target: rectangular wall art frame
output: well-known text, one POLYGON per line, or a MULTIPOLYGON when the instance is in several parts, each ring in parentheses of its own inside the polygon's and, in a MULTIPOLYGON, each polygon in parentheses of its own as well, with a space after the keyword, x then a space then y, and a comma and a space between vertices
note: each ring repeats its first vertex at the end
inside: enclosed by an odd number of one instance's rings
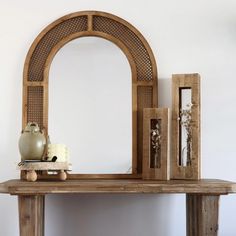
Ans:
POLYGON ((147 179, 168 180, 169 178, 169 139, 168 141, 169 135, 169 117, 170 117, 168 108, 145 108, 143 111, 143 175, 142 173, 143 179, 147 179))
POLYGON ((171 179, 201 179, 200 150, 200 74, 174 74, 172 77, 172 152, 171 179))

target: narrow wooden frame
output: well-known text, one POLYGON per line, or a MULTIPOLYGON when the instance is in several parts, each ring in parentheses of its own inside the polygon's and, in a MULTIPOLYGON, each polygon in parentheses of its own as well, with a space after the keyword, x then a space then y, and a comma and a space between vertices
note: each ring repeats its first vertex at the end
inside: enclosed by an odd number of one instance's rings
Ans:
MULTIPOLYGON (((48 130, 48 97, 49 74, 50 66, 55 55, 65 44, 77 38, 93 36, 102 38, 110 41, 117 45, 125 54, 130 64, 132 75, 132 169, 132 174, 85 175, 81 174, 73 174, 69 175, 68 179, 92 178, 140 178, 142 171, 142 119, 143 121, 142 112, 143 108, 148 107, 157 107, 157 69, 155 59, 150 46, 140 32, 133 26, 124 20, 118 17, 108 13, 96 11, 83 11, 67 15, 57 20, 46 27, 37 37, 30 48, 25 61, 23 79, 23 115, 22 126, 24 127, 28 122, 33 120, 39 124, 46 134, 48 130)), ((42 178, 46 177, 43 174, 42 178)))
POLYGON ((172 77, 172 144, 171 179, 201 179, 201 175, 200 144, 200 74, 174 74, 172 77), (192 105, 191 112, 192 141, 192 149, 191 166, 179 166, 179 158, 181 158, 179 154, 180 146, 180 133, 179 129, 180 115, 180 93, 183 88, 191 88, 191 101, 192 105))
POLYGON ((170 117, 168 108, 145 108, 143 111, 143 175, 142 173, 143 179, 167 180, 169 180, 169 117, 170 117), (158 131, 160 131, 160 143, 159 153, 160 157, 159 162, 159 167, 151 166, 151 157, 152 159, 154 154, 153 151, 153 146, 151 138, 151 134, 152 124, 151 126, 152 121, 159 122, 159 127, 158 131))

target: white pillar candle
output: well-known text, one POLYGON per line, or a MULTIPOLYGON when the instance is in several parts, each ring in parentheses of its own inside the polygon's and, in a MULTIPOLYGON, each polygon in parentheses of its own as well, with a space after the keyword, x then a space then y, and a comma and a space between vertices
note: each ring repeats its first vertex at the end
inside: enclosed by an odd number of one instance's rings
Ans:
POLYGON ((56 162, 68 162, 69 156, 69 152, 67 146, 63 144, 48 144, 48 160, 52 160, 52 159, 55 155, 57 158, 56 162))

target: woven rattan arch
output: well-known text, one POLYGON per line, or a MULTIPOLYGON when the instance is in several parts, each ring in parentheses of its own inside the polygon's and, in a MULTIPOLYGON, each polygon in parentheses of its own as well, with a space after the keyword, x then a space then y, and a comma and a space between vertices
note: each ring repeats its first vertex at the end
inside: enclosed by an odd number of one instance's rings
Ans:
MULTIPOLYGON (((90 36, 95 36, 104 38, 116 44, 123 51, 127 58, 131 67, 132 75, 132 136, 133 140, 132 155, 132 175, 97 175, 92 177, 104 178, 105 177, 123 178, 132 177, 139 177, 142 172, 142 109, 148 107, 157 107, 157 70, 154 56, 149 45, 139 31, 126 21, 118 17, 108 13, 93 11, 84 11, 67 15, 57 20, 46 27, 38 36, 33 43, 27 55, 24 67, 23 82, 23 127, 30 121, 36 121, 47 133, 48 127, 48 79, 49 71, 52 60, 58 50, 68 42, 76 38, 90 36)), ((79 178, 83 175, 73 174, 68 178, 79 178)))

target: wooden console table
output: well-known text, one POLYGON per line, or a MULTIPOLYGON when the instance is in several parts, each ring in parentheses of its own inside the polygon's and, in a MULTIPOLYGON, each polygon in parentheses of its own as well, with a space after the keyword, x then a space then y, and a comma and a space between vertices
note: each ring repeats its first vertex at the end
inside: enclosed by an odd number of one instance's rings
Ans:
POLYGON ((28 182, 21 180, 10 180, 0 184, 0 193, 4 193, 18 196, 19 204, 20 236, 44 236, 44 199, 47 194, 64 194, 99 193, 138 193, 169 194, 182 193, 186 194, 186 204, 187 236, 216 236, 218 232, 218 219, 219 201, 220 195, 224 195, 232 193, 236 193, 236 183, 220 180, 209 179, 196 181, 177 180, 165 181, 146 181, 137 179, 133 180, 69 180, 64 182, 48 181, 28 182))

